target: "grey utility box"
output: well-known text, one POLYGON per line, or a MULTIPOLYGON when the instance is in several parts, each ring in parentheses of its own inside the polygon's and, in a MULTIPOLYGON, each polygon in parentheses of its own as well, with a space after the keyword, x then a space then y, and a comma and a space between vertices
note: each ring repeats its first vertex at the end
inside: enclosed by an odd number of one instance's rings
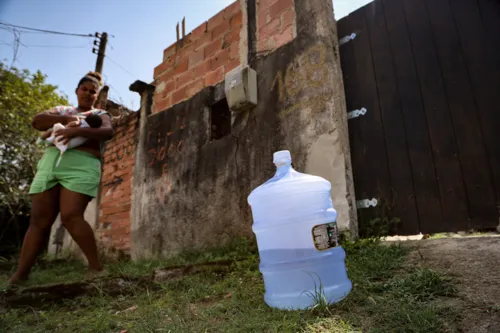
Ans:
POLYGON ((257 75, 255 70, 247 66, 239 66, 225 75, 225 92, 228 105, 230 110, 235 112, 239 112, 255 106, 257 105, 257 75))

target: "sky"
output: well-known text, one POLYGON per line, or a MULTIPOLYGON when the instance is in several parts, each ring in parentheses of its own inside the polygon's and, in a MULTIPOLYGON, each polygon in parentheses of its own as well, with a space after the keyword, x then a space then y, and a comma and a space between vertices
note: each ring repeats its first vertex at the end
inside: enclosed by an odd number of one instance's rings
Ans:
MULTIPOLYGON (((229 5, 234 0, 87 0, 83 1, 69 0, 0 0, 0 22, 33 28, 83 34, 92 34, 105 31, 110 35, 103 68, 104 82, 110 86, 109 98, 134 110, 139 109, 140 99, 138 94, 129 91, 128 86, 136 80, 152 82, 154 68, 161 63, 164 49, 176 41, 176 24, 186 17, 186 34, 229 5)), ((72 104, 76 102, 74 91, 78 80, 89 71, 95 69, 96 55, 92 53, 94 38, 23 32, 19 37, 20 44, 13 66, 22 69, 27 69, 33 72, 39 70, 48 76, 47 81, 59 87, 59 91, 67 96, 72 104)), ((10 66, 14 58, 13 43, 15 39, 12 31, 0 30, 0 59, 10 66)), ((335 15, 338 20, 372 0, 334 0, 335 15)))

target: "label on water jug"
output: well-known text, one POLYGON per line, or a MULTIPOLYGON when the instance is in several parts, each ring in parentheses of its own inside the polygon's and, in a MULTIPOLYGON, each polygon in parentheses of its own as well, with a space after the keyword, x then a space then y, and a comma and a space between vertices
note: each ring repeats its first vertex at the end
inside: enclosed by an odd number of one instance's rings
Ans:
POLYGON ((338 245, 338 231, 336 222, 331 222, 326 224, 318 225, 313 227, 312 232, 314 243, 317 250, 325 250, 339 246, 338 245))

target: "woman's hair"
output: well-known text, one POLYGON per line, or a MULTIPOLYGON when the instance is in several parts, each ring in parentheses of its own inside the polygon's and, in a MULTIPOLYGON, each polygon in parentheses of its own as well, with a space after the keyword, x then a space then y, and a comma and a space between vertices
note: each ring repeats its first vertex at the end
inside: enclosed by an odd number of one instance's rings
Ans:
POLYGON ((96 84, 97 84, 98 88, 100 88, 102 84, 102 77, 100 73, 96 72, 90 71, 82 78, 80 80, 77 86, 77 88, 81 86, 83 83, 88 82, 92 82, 96 84))

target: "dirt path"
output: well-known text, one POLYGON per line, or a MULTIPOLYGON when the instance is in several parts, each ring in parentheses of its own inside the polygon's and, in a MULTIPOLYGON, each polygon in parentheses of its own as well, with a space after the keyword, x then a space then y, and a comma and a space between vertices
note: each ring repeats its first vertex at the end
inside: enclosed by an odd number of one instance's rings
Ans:
POLYGON ((461 323, 457 327, 457 332, 492 333, 500 332, 500 236, 491 237, 436 239, 406 242, 417 248, 410 256, 410 264, 422 265, 448 274, 454 277, 459 291, 459 297, 456 301, 458 306, 463 307, 461 323))

